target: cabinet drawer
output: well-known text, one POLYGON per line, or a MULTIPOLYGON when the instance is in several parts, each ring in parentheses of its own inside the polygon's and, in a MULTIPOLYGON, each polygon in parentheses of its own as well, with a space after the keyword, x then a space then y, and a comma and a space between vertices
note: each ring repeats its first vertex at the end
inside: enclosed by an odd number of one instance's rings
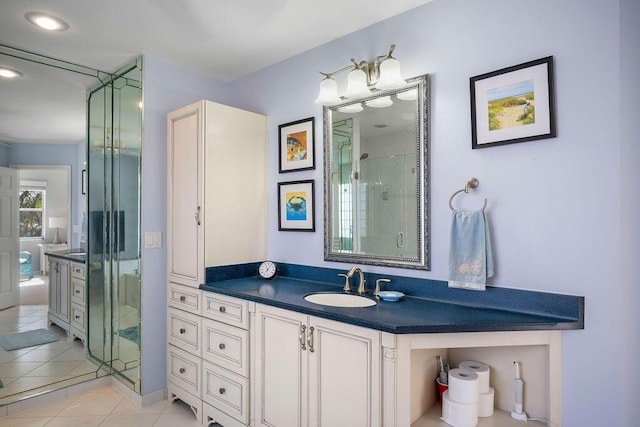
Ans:
POLYGON ((244 329, 248 329, 249 325, 248 312, 248 301, 208 292, 203 292, 204 300, 202 316, 221 322, 244 329))
POLYGON ((72 301, 71 308, 71 324, 84 333, 86 331, 85 322, 86 317, 85 314, 85 309, 84 305, 80 305, 72 301))
POLYGON ((79 279, 75 277, 72 277, 71 282, 71 295, 72 301, 80 305, 85 305, 85 291, 86 287, 84 279, 79 279))
POLYGON ((167 363, 168 379, 193 395, 197 397, 201 398, 201 391, 202 359, 196 356, 186 352, 172 345, 168 345, 168 359, 167 363))
POLYGON ((71 269, 71 273, 72 277, 78 278, 84 280, 85 280, 85 266, 86 265, 72 262, 70 263, 71 269))
POLYGON ((169 336, 168 337, 169 343, 201 357, 201 340, 200 336, 201 330, 201 317, 173 308, 169 308, 168 329, 169 336))
POLYGON ((247 377, 249 373, 249 354, 248 350, 249 336, 249 331, 208 319, 203 319, 202 327, 203 333, 203 340, 202 344, 203 354, 203 358, 210 362, 230 370, 240 375, 247 377))
POLYGON ((201 310, 202 292, 201 290, 173 283, 169 283, 168 296, 168 300, 169 306, 173 307, 199 315, 201 310))
POLYGON ((211 405, 241 422, 246 424, 249 420, 248 402, 249 392, 248 388, 249 386, 248 379, 221 368, 208 362, 203 362, 203 401, 211 405))

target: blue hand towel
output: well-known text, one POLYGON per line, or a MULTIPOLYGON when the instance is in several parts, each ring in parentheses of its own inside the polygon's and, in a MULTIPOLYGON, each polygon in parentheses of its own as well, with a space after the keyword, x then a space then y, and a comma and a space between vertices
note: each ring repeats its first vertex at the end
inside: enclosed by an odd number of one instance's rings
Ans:
POLYGON ((466 211, 454 210, 452 216, 449 259, 449 287, 465 288, 479 290, 485 290, 486 278, 493 276, 493 262, 490 237, 486 216, 484 210, 472 211, 466 211))

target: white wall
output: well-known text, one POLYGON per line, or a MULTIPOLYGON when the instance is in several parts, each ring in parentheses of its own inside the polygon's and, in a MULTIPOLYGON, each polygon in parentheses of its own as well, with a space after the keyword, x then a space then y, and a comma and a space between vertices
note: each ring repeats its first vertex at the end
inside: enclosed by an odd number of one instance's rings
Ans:
MULTIPOLYGON (((323 188, 322 170, 281 175, 277 172, 277 125, 313 115, 321 123, 321 108, 313 104, 320 80, 319 71, 332 71, 347 65, 349 58, 370 59, 386 51, 390 43, 397 43, 396 57, 401 61, 405 77, 431 73, 431 134, 432 272, 401 271, 374 267, 366 269, 446 281, 450 214, 446 201, 471 175, 480 179, 477 198, 486 197, 493 233, 496 273, 492 285, 586 296, 586 330, 563 332, 563 406, 566 426, 620 425, 632 408, 620 408, 617 400, 632 388, 629 377, 617 374, 619 356, 625 353, 627 332, 638 330, 623 323, 628 318, 623 301, 633 283, 621 281, 621 226, 622 215, 621 174, 620 86, 619 3, 588 0, 517 2, 506 0, 436 0, 427 5, 302 54, 232 83, 234 105, 264 112, 269 116, 270 169, 269 257, 277 261, 342 268, 348 265, 323 262, 322 228, 313 234, 277 232, 276 182, 297 179, 315 178, 319 198, 323 188), (555 56, 558 138, 477 150, 470 148, 469 77, 550 55, 555 56)), ((626 168, 636 180, 626 186, 637 192, 637 145, 627 147, 636 158, 626 168)), ((322 155, 322 126, 317 126, 317 157, 322 155)), ((316 221, 322 225, 322 210, 316 210, 316 221)), ((627 274, 637 287, 637 274, 627 274)))

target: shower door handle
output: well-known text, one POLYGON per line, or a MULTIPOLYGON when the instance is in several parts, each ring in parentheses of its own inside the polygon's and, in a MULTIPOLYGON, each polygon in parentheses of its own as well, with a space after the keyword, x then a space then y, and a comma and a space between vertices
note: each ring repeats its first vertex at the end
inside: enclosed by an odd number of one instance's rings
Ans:
POLYGON ((405 241, 403 232, 398 232, 397 235, 397 248, 401 248, 404 247, 405 241))
POLYGON ((201 224, 200 216, 201 212, 201 208, 202 207, 198 206, 196 212, 194 216, 196 222, 199 227, 201 224))

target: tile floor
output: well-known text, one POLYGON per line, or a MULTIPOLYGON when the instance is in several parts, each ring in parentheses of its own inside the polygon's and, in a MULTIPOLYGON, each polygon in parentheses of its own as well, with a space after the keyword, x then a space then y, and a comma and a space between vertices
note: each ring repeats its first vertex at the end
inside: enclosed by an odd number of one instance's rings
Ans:
POLYGON ((106 386, 81 394, 76 395, 62 401, 46 406, 30 410, 0 419, 0 427, 92 427, 96 426, 105 427, 176 427, 203 427, 195 421, 195 417, 187 405, 179 401, 173 403, 163 400, 147 406, 142 407, 128 399, 125 395, 112 386, 106 386))
POLYGON ((0 404, 7 397, 12 395, 73 378, 85 375, 96 371, 97 367, 87 359, 82 342, 78 340, 68 341, 66 333, 60 328, 56 326, 49 326, 47 319, 48 305, 20 305, 0 311, 0 335, 36 329, 45 328, 59 337, 59 341, 38 346, 8 351, 0 347, 0 379, 3 385, 0 389, 0 404))

